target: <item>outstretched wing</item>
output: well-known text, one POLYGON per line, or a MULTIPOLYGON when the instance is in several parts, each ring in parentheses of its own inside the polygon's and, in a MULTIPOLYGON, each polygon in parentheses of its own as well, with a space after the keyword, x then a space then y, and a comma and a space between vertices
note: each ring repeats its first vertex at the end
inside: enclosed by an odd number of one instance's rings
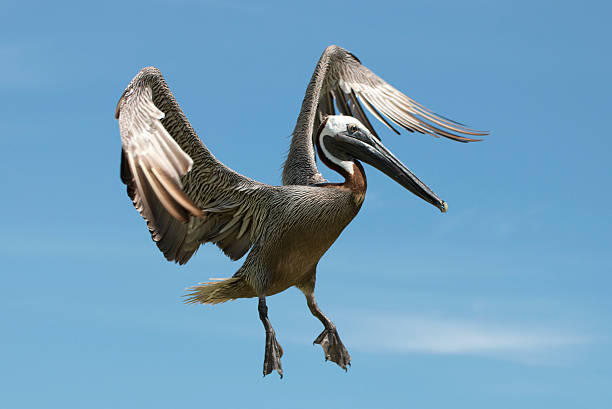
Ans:
POLYGON ((201 243, 214 242, 232 259, 238 259, 246 253, 260 232, 261 221, 266 212, 262 197, 271 193, 270 187, 245 177, 231 170, 218 161, 200 140, 189 123, 169 89, 161 73, 155 67, 147 67, 140 71, 129 84, 119 101, 116 111, 122 144, 121 177, 136 208, 146 221, 153 239, 169 261, 173 260, 182 264, 188 261, 201 243))
POLYGON ((394 124, 409 131, 432 135, 437 137, 442 136, 461 142, 480 141, 476 137, 487 135, 487 132, 474 130, 434 113, 394 88, 363 65, 358 58, 343 48, 333 45, 328 47, 321 56, 307 90, 293 135, 290 151, 283 174, 283 184, 306 184, 317 183, 317 179, 320 175, 317 169, 312 146, 312 138, 325 117, 336 114, 336 108, 340 114, 355 117, 367 127, 374 136, 379 137, 367 116, 363 107, 389 128, 399 134, 394 124))
MULTIPOLYGON (((330 63, 330 68, 323 85, 323 94, 319 99, 325 101, 335 100, 337 107, 341 114, 353 116, 358 119, 376 135, 361 106, 360 101, 371 114, 395 132, 399 134, 393 123, 409 131, 432 135, 437 137, 442 136, 461 142, 467 142, 480 141, 470 136, 484 136, 488 133, 471 129, 461 124, 436 114, 394 88, 367 68, 361 64, 360 60, 351 53, 339 47, 335 47, 330 63)), ((318 111, 322 114, 329 114, 329 108, 320 103, 318 111)))

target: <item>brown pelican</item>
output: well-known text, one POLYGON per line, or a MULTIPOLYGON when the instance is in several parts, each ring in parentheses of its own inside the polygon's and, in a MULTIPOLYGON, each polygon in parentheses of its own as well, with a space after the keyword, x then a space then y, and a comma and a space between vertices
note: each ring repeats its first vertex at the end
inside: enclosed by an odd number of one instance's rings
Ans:
POLYGON ((361 104, 375 117, 398 134, 393 124, 408 130, 468 143, 485 134, 435 114, 398 91, 361 64, 360 60, 348 51, 332 45, 323 52, 306 91, 282 175, 283 186, 265 185, 235 172, 217 160, 195 133, 159 71, 153 67, 144 68, 130 82, 119 101, 116 110, 122 144, 121 178, 134 205, 145 220, 153 239, 168 260, 185 264, 202 243, 213 242, 232 260, 238 260, 250 250, 243 264, 231 278, 192 287, 186 302, 214 304, 238 298, 258 297, 258 309, 266 334, 263 376, 275 370, 282 376, 281 357, 283 352, 268 317, 266 298, 295 285, 304 293, 309 309, 324 325, 324 329, 314 342, 322 346, 326 360, 331 360, 344 369, 350 364, 350 355, 342 343, 335 326, 319 309, 314 296, 317 263, 360 209, 366 193, 366 176, 361 161, 378 169, 415 194, 444 212, 448 206, 396 158, 380 141, 361 104), (316 166, 315 149, 323 163, 344 177, 344 183, 330 183, 323 178, 316 166), (335 116, 334 102, 341 115, 335 116))

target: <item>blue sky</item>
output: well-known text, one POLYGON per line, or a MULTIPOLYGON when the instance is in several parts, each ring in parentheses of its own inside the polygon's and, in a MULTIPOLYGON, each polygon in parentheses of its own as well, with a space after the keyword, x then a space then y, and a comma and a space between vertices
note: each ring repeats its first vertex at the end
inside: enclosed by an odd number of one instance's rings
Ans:
POLYGON ((401 408, 605 408, 612 400, 610 216, 609 111, 611 104, 610 5, 604 2, 345 2, 152 1, 148 2, 35 2, 3 0, 0 43, 1 143, 0 179, 2 194, 0 317, 0 408, 268 407, 401 408), (309 313, 301 293, 293 288, 269 299, 270 317, 284 350, 285 378, 261 377, 264 336, 254 300, 242 300, 212 307, 182 304, 183 289, 202 281, 233 274, 239 268, 212 245, 205 247, 185 266, 170 264, 158 252, 119 180, 120 139, 113 113, 119 95, 139 69, 150 64, 160 68, 195 129, 212 152, 231 168, 266 183, 279 184, 281 167, 308 80, 323 49, 332 42, 348 49, 385 80, 435 111, 492 133, 483 143, 465 145, 407 133, 397 136, 376 125, 386 145, 450 206, 444 215, 372 168, 367 168, 369 187, 363 209, 319 264, 317 295, 321 308, 334 320, 353 360, 348 374, 324 360, 319 346, 310 345, 323 328, 309 313))

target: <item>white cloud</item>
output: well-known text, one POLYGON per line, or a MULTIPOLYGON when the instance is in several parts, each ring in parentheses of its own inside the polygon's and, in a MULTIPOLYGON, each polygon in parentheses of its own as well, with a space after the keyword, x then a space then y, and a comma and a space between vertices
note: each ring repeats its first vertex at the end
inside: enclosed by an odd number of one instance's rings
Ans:
POLYGON ((400 353, 419 353, 492 356, 509 358, 532 362, 550 360, 552 354, 556 354, 570 347, 588 343, 588 337, 543 327, 523 327, 515 325, 504 325, 497 323, 482 323, 456 319, 447 319, 425 316, 404 316, 385 314, 366 314, 360 317, 354 316, 349 321, 355 321, 348 329, 345 337, 353 348, 400 353))

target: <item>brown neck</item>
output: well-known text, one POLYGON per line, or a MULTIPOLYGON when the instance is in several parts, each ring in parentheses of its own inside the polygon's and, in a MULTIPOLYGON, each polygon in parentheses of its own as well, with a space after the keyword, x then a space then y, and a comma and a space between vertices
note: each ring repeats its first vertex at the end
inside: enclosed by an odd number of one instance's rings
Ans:
POLYGON ((345 182, 343 186, 348 188, 356 195, 360 196, 364 196, 367 189, 367 181, 365 172, 363 167, 359 161, 355 160, 353 163, 353 174, 349 175, 347 172, 344 176, 345 176, 345 182))

